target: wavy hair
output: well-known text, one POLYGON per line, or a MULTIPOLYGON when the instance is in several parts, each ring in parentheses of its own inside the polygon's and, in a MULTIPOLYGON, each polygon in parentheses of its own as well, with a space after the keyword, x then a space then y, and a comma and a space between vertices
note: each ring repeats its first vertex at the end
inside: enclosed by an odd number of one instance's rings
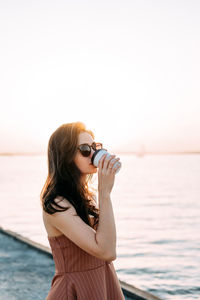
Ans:
POLYGON ((44 185, 40 194, 40 198, 43 210, 49 214, 54 214, 54 213, 67 210, 70 207, 64 207, 55 202, 55 198, 59 196, 68 200, 75 208, 77 215, 87 224, 93 228, 97 225, 99 218, 99 210, 95 205, 95 195, 89 188, 89 184, 94 174, 88 174, 85 182, 81 182, 81 173, 74 161, 77 150, 79 133, 88 132, 94 139, 94 135, 92 131, 86 129, 85 123, 79 122, 75 122, 64 124, 57 128, 50 137, 48 144, 47 156, 48 168, 48 174, 44 185), (94 223, 91 222, 89 215, 94 216, 94 223))

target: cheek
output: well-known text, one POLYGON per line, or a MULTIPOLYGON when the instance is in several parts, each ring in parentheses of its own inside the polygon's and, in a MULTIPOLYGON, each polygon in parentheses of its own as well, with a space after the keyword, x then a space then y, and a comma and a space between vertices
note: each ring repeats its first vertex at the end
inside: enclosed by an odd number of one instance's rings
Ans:
POLYGON ((83 168, 88 164, 87 159, 88 158, 85 158, 81 155, 77 154, 74 160, 75 163, 77 167, 81 170, 83 168))
POLYGON ((81 159, 80 155, 77 154, 75 157, 74 161, 77 167, 78 166, 81 164, 81 159))

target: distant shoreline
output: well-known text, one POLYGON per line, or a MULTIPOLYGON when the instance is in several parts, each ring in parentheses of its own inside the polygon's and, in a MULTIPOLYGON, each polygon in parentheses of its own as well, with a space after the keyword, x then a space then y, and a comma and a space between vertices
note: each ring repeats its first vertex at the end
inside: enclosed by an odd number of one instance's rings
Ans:
POLYGON ((190 151, 182 152, 150 152, 152 151, 143 153, 142 154, 137 152, 117 152, 116 150, 117 153, 127 155, 131 155, 142 156, 140 157, 147 155, 175 155, 190 154, 200 154, 200 151, 194 151, 188 152, 190 151))
MULTIPOLYGON (((137 152, 124 152, 115 150, 114 152, 118 153, 116 154, 129 155, 135 155, 139 157, 142 157, 148 155, 187 155, 194 154, 199 155, 200 153, 200 151, 196 151, 178 152, 146 152, 143 154, 141 154, 137 152)), ((2 152, 1 154, 0 152, 0 156, 42 156, 47 154, 45 153, 18 153, 2 152)))
POLYGON ((7 152, 9 153, 2 152, 4 153, 0 153, 0 156, 38 156, 45 155, 45 153, 11 153, 7 152))

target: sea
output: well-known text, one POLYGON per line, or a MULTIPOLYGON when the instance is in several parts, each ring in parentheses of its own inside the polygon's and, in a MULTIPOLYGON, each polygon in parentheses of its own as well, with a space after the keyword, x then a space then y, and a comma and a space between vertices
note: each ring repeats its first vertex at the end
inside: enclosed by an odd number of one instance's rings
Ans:
MULTIPOLYGON (((143 156, 116 154, 121 158, 122 167, 115 177, 115 181, 111 196, 115 218, 117 234, 117 258, 113 262, 119 279, 132 285, 155 295, 164 300, 200 299, 200 154, 173 154, 159 155, 147 154, 143 156)), ((43 245, 49 246, 47 236, 42 219, 42 210, 40 200, 40 193, 47 175, 47 155, 14 155, 12 156, 0 156, 0 199, 1 203, 0 224, 3 228, 14 231, 43 245)), ((97 175, 95 173, 93 183, 94 187, 97 187, 97 175)))

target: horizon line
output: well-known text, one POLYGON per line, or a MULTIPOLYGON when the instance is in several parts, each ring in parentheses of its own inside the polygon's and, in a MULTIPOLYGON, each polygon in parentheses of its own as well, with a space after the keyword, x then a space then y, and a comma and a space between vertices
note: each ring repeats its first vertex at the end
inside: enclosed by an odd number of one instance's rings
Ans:
MULTIPOLYGON (((116 153, 127 155, 136 155, 141 157, 147 155, 167 155, 174 154, 178 155, 185 154, 200 154, 200 151, 152 151, 142 152, 142 153, 138 151, 119 151, 115 150, 116 153)), ((0 152, 0 156, 36 156, 47 155, 47 153, 41 152, 0 152)))

